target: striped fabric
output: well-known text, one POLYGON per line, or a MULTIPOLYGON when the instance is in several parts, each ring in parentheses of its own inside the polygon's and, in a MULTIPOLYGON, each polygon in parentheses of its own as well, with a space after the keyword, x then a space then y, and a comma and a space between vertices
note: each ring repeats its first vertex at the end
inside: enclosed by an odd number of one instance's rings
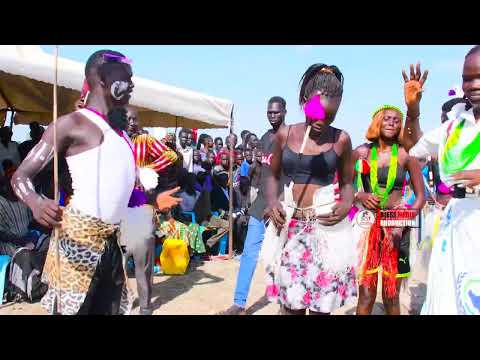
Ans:
POLYGON ((137 136, 132 139, 132 143, 134 147, 135 158, 138 167, 147 167, 152 169, 159 173, 177 160, 177 154, 172 150, 152 136, 147 134, 143 134, 137 136))
POLYGON ((31 211, 27 206, 20 201, 13 202, 6 199, 0 196, 0 231, 7 234, 11 234, 17 237, 21 237, 25 236, 28 232, 29 225, 33 218, 31 211))

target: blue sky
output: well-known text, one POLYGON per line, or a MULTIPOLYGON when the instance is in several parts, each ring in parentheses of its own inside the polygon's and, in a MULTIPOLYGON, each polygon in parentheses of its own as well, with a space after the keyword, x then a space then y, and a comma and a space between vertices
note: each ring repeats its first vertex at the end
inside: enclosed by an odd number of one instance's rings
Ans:
MULTIPOLYGON (((420 61, 423 68, 429 68, 430 74, 423 97, 421 124, 427 130, 436 127, 440 121, 440 107, 448 98, 448 89, 461 84, 461 73, 464 55, 472 46, 395 46, 369 46, 363 45, 319 46, 217 46, 127 46, 98 45, 92 46, 60 46, 60 56, 84 62, 93 51, 108 48, 123 52, 133 60, 134 74, 168 84, 232 100, 235 104, 236 133, 246 128, 260 136, 268 129, 266 114, 266 103, 271 96, 279 95, 287 99, 287 124, 304 120, 297 102, 299 80, 308 66, 318 62, 337 65, 344 74, 345 84, 343 100, 334 125, 345 130, 351 135, 354 147, 364 142, 364 134, 369 123, 371 114, 377 107, 385 103, 397 105, 404 109, 402 68, 406 69, 410 63, 420 61)), ((206 130, 213 135, 226 135, 226 130, 206 130)), ((53 46, 41 46, 45 51, 53 53, 53 46)))

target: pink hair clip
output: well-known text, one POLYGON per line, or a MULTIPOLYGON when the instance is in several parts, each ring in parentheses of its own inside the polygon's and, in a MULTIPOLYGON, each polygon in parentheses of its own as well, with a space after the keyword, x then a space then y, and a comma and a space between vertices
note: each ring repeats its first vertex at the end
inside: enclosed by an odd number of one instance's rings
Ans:
POLYGON ((103 55, 103 59, 106 61, 119 62, 131 65, 132 64, 132 60, 125 56, 122 56, 111 53, 106 53, 104 54, 103 55))

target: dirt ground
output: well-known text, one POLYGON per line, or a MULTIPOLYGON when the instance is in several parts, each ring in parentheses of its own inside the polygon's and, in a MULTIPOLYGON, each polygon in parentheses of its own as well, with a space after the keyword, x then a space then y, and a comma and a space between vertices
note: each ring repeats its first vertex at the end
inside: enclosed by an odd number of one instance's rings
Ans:
MULTIPOLYGON (((160 275, 154 277, 153 297, 154 315, 212 315, 227 308, 232 304, 237 272, 240 264, 238 260, 215 260, 211 261, 199 262, 192 261, 187 274, 180 276, 170 276, 160 275)), ((400 297, 402 314, 418 314, 426 292, 426 266, 428 259, 420 253, 407 288, 402 290, 400 297)), ((259 315, 276 315, 280 308, 277 304, 269 303, 263 295, 265 291, 263 267, 259 264, 255 273, 250 292, 247 310, 248 314, 259 315)), ((38 303, 33 304, 23 303, 21 304, 8 304, 0 305, 0 315, 45 315, 46 313, 38 303)), ((339 315, 353 315, 355 311, 355 303, 338 309, 334 314, 339 315)), ((374 310, 374 314, 380 315, 384 313, 381 296, 378 296, 374 310)), ((136 292, 135 278, 131 278, 128 282, 136 292)), ((138 314, 138 300, 134 304, 133 314, 138 314)))

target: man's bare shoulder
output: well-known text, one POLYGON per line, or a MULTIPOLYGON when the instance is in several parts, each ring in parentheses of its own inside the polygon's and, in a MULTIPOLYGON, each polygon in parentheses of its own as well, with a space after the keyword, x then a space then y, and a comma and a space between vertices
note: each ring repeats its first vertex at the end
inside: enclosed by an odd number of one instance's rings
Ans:
POLYGON ((99 135, 101 135, 101 130, 96 124, 89 120, 86 116, 79 112, 73 112, 62 116, 58 118, 57 123, 57 131, 59 134, 59 136, 65 136, 71 138, 84 137, 85 133, 88 133, 92 135, 98 132, 99 135))
POLYGON ((88 121, 85 116, 78 112, 73 112, 62 116, 57 119, 58 125, 64 126, 75 127, 80 126, 88 121))

